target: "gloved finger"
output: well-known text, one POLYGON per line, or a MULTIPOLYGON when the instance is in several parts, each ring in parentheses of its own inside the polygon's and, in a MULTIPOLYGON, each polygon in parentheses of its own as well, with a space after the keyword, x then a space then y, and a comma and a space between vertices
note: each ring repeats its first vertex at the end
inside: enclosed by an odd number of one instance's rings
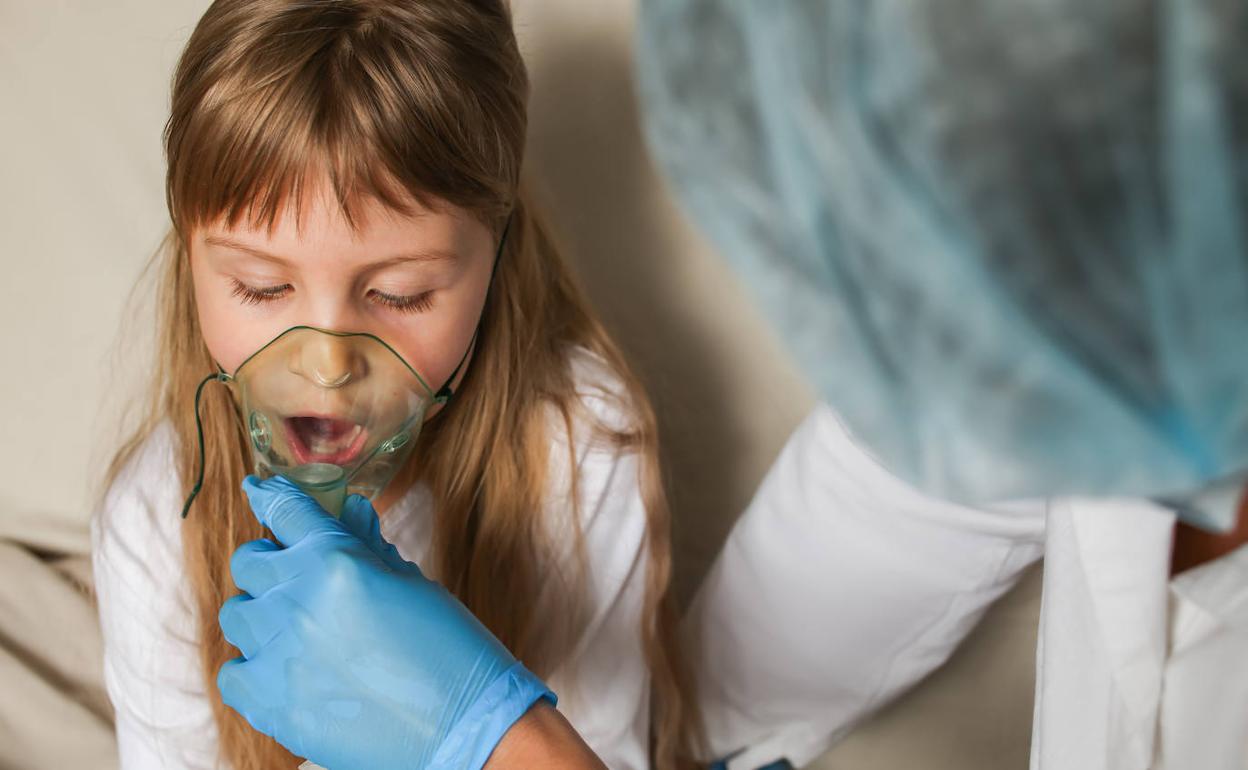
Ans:
POLYGON ((393 569, 399 569, 408 565, 398 551, 381 533, 379 516, 369 499, 359 494, 350 494, 345 500, 340 518, 341 522, 373 551, 385 564, 393 569))
POLYGON ((278 636, 289 621, 285 613, 276 611, 271 600, 257 599, 245 594, 239 594, 227 600, 222 606, 218 614, 218 621, 226 640, 240 650, 244 658, 249 660, 255 658, 268 643, 278 636))
POLYGON ((216 683, 223 702, 243 716, 253 728, 262 733, 272 736, 274 729, 273 718, 274 710, 263 696, 264 688, 260 687, 255 670, 261 664, 260 661, 249 661, 240 656, 224 662, 218 672, 216 683))
POLYGON ((242 488, 248 497, 253 513, 262 525, 268 527, 285 547, 292 547, 313 533, 349 533, 344 526, 294 483, 282 476, 275 476, 262 481, 250 474, 243 479, 242 488))
POLYGON ((254 597, 261 597, 282 580, 277 556, 282 550, 281 546, 266 538, 243 543, 232 555, 230 564, 231 574, 235 584, 239 589, 254 597))

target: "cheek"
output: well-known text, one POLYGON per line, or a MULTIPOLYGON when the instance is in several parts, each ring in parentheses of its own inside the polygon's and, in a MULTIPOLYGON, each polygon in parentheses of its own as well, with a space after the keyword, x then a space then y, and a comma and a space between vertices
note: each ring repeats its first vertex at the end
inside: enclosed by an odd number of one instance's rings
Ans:
POLYGON ((431 389, 436 390, 441 387, 460 362, 469 346, 476 327, 481 305, 481 297, 465 292, 458 296, 444 296, 437 306, 428 312, 397 320, 388 325, 388 329, 378 335, 392 346, 420 375, 431 389))
POLYGON ((227 372, 233 372, 254 352, 283 330, 278 328, 270 333, 263 323, 257 323, 255 319, 247 318, 246 308, 226 292, 204 290, 205 282, 201 276, 195 276, 193 271, 198 322, 204 342, 214 360, 227 372))

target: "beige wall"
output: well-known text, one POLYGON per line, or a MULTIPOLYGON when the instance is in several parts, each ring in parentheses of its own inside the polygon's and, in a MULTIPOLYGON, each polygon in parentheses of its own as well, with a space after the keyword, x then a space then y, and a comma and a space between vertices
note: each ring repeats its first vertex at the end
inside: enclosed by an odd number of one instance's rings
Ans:
POLYGON ((164 219, 159 138, 165 117, 169 71, 184 27, 196 18, 195 2, 98 3, 63 0, 4 0, 0 5, 0 153, 0 252, 4 261, 4 278, 0 282, 0 358, 5 376, 0 379, 0 402, 4 405, 0 510, 52 516, 77 522, 83 521, 92 445, 100 430, 99 404, 109 373, 105 356, 116 332, 122 301, 146 253, 156 246, 164 219))
POLYGON ((643 146, 631 76, 632 3, 570 0, 530 0, 517 3, 517 30, 533 81, 529 166, 565 240, 567 252, 601 314, 626 349, 655 397, 668 458, 681 559, 677 567, 682 590, 694 584, 792 429, 810 409, 814 397, 736 279, 679 210, 643 146))
MULTIPOLYGON (((167 112, 167 89, 173 61, 206 3, 201 0, 0 0, 0 100, 6 117, 0 121, 0 246, 6 273, 0 284, 0 397, 5 407, 0 510, 51 517, 81 526, 85 520, 88 485, 111 445, 117 404, 134 382, 111 358, 128 290, 166 227, 160 135, 167 112)), ((655 396, 663 430, 676 515, 679 587, 687 597, 785 438, 812 404, 812 395, 734 277, 682 215, 644 151, 632 89, 630 47, 635 9, 630 0, 516 0, 517 31, 533 77, 529 170, 585 286, 655 396)), ((949 667, 910 698, 855 735, 821 764, 826 768, 998 768, 1025 766, 1037 585, 1033 577, 989 621, 949 667)), ((125 349, 121 361, 143 361, 125 349)))

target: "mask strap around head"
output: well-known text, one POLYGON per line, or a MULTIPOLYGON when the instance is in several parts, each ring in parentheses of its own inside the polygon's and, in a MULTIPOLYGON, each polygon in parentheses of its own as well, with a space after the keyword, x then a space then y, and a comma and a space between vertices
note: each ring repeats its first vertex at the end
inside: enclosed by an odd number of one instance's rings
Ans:
POLYGON ((192 503, 202 488, 204 474, 205 456, 203 428, 199 409, 202 393, 205 386, 211 381, 230 382, 231 376, 222 370, 218 367, 219 371, 204 378, 197 387, 194 399, 194 407, 197 435, 199 464, 196 482, 184 504, 181 514, 182 519, 186 518, 192 503))
MULTIPOLYGON (((442 386, 436 393, 434 397, 434 403, 444 404, 448 403, 454 394, 451 384, 455 379, 466 362, 474 347, 479 334, 485 310, 484 304, 472 337, 460 361, 442 386)), ((487 289, 486 299, 487 303, 497 271, 512 219, 512 213, 509 214, 497 248, 487 289)))

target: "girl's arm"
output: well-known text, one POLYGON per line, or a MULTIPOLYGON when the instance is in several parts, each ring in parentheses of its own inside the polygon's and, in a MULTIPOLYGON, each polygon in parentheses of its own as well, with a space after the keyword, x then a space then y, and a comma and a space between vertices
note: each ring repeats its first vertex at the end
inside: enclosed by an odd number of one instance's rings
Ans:
POLYGON ((202 680, 194 615, 182 575, 176 478, 169 466, 172 458, 169 427, 162 424, 119 475, 91 522, 93 571, 104 644, 103 672, 107 690, 115 710, 115 725, 121 770, 208 770, 216 764, 216 730, 202 680))
POLYGON ((559 694, 559 710, 608 767, 629 770, 649 769, 650 703, 650 671, 646 662, 641 631, 648 564, 647 517, 639 475, 640 459, 634 449, 617 447, 597 430, 595 424, 615 430, 627 430, 631 422, 619 385, 595 357, 581 354, 572 359, 582 403, 593 419, 575 415, 570 437, 562 416, 552 415, 551 487, 546 518, 555 542, 567 544, 566 566, 545 583, 553 590, 568 590, 565 577, 577 574, 571 527, 580 527, 586 573, 574 588, 582 591, 584 621, 560 665, 547 678, 552 689, 559 694), (571 475, 576 475, 576 510, 569 495, 571 475))

